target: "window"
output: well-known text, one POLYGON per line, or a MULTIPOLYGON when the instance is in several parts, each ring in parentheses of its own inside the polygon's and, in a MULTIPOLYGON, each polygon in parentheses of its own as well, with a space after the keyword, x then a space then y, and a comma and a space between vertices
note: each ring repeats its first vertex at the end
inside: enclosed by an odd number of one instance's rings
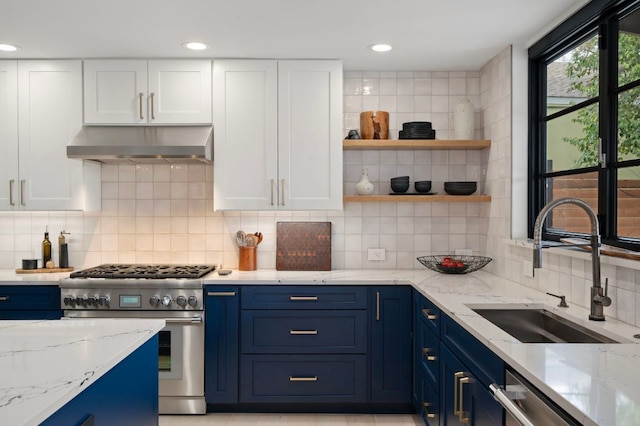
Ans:
MULTIPOLYGON (((589 4, 532 47, 529 52, 530 63, 529 232, 531 237, 534 220, 543 206, 553 200, 565 197, 579 198, 588 203, 598 215, 603 243, 640 251, 640 1, 592 0, 589 4)), ((588 234, 590 229, 589 220, 581 209, 572 205, 564 205, 553 210, 545 225, 544 239, 556 240, 588 234)))

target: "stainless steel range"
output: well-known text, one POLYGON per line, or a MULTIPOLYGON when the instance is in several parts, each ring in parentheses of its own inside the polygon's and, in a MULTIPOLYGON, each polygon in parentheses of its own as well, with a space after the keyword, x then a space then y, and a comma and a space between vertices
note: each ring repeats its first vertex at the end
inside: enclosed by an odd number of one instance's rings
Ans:
POLYGON ((72 273, 69 278, 60 280, 61 304, 65 318, 158 318, 166 320, 166 326, 160 331, 158 352, 159 360, 159 413, 164 414, 203 414, 207 411, 204 396, 204 319, 203 276, 214 270, 214 266, 198 265, 148 265, 107 264, 72 273))

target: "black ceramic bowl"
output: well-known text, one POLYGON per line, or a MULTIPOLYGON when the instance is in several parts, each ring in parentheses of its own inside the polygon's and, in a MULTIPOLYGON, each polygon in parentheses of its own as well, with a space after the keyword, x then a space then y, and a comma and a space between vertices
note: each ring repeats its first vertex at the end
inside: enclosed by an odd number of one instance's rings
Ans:
POLYGON ((432 185, 431 181, 427 180, 428 181, 418 181, 414 182, 414 185, 416 192, 422 193, 426 193, 430 191, 432 185))
POLYGON ((474 193, 477 189, 477 182, 471 181, 465 182, 464 180, 459 182, 444 182, 444 188, 445 192, 450 195, 469 195, 474 193))
POLYGON ((38 259, 22 259, 22 269, 25 270, 32 270, 37 269, 37 267, 38 259))
POLYGON ((409 176, 402 176, 398 177, 394 177, 390 179, 391 183, 398 182, 408 182, 409 180, 409 176))
POLYGON ((392 179, 391 184, 391 188, 393 192, 398 193, 404 193, 408 190, 409 186, 409 181, 408 179, 405 181, 398 181, 394 182, 392 179))

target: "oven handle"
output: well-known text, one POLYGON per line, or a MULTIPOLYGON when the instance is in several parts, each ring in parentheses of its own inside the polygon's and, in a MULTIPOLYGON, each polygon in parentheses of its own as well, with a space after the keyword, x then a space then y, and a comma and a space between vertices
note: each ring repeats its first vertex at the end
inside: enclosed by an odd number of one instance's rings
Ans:
POLYGON ((492 383, 489 387, 490 390, 493 395, 495 400, 503 406, 508 413, 512 415, 515 420, 517 420, 520 425, 527 426, 536 426, 527 416, 524 412, 520 410, 518 406, 512 401, 504 390, 496 383, 492 383))
POLYGON ((202 324, 203 322, 203 318, 194 316, 195 317, 187 318, 165 318, 165 322, 168 324, 202 324))

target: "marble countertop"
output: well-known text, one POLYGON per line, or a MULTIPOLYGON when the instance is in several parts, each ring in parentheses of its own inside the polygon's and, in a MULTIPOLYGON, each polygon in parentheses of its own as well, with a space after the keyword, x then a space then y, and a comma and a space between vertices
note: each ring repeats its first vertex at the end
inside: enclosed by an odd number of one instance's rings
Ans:
POLYGON ((586 425, 600 426, 630 424, 640 424, 640 372, 635 363, 640 361, 640 340, 633 337, 640 329, 610 318, 603 322, 588 321, 588 309, 570 304, 570 308, 559 308, 557 299, 542 292, 482 271, 461 275, 446 275, 426 270, 349 270, 317 272, 277 271, 273 270, 242 272, 235 270, 229 276, 219 276, 214 272, 205 278, 205 284, 230 285, 255 284, 308 284, 345 285, 406 284, 411 285, 435 303, 436 305, 580 422, 586 425), (605 335, 625 342, 620 344, 530 344, 520 342, 474 312, 471 307, 506 304, 544 308, 605 335))
POLYGON ((14 269, 0 269, 0 285, 56 285, 60 279, 69 278, 70 272, 39 273, 18 274, 14 269))
POLYGON ((137 320, 125 319, 75 319, 69 320, 35 321, 0 321, 0 423, 8 425, 37 425, 46 419, 129 355, 164 327, 164 320, 153 319, 137 320))

